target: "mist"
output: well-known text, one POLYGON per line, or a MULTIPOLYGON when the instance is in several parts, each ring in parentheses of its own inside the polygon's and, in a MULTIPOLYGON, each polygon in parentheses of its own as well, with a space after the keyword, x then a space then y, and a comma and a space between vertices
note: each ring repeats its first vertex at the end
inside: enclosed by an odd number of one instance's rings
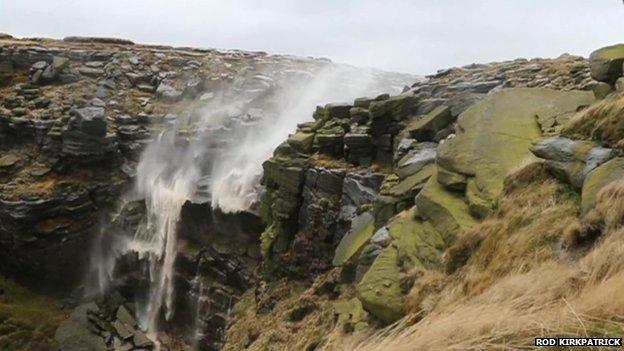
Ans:
MULTIPOLYGON (((374 95, 389 91, 397 94, 403 86, 397 85, 393 86, 387 82, 379 80, 374 71, 365 71, 346 66, 328 66, 311 76, 302 76, 298 79, 282 82, 277 93, 271 97, 272 109, 264 111, 267 115, 260 119, 254 128, 243 128, 236 130, 231 141, 216 161, 212 170, 211 183, 212 206, 226 212, 238 212, 250 210, 257 201, 261 190, 259 182, 262 172, 262 162, 269 158, 276 147, 295 131, 297 124, 310 120, 315 107, 330 102, 352 102, 355 97, 374 95)), ((414 82, 419 78, 414 77, 414 82)))

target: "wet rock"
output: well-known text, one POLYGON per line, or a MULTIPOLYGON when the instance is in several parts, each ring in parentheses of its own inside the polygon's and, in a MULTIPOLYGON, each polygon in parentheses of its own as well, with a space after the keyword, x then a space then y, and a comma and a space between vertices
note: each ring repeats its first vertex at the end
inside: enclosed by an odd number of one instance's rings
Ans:
POLYGON ((368 110, 360 107, 353 107, 352 109, 351 107, 349 114, 350 114, 351 122, 359 125, 363 125, 367 123, 370 119, 370 114, 368 110))
POLYGON ((152 349, 150 348, 152 348, 154 344, 153 343, 143 332, 136 330, 132 338, 133 345, 138 348, 152 349))
POLYGON ((372 136, 366 133, 348 133, 344 135, 344 145, 346 146, 347 160, 354 164, 366 166, 372 163, 373 159, 373 152, 374 148, 372 136))
POLYGON ((117 311, 116 316, 117 320, 118 320, 128 326, 132 327, 136 327, 137 323, 133 316, 132 315, 124 306, 120 306, 117 311))

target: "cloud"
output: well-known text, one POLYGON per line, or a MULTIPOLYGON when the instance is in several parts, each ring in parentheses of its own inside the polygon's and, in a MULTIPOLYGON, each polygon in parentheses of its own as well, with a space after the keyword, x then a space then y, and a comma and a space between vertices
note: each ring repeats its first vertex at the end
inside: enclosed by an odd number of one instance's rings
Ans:
POLYGON ((597 47, 620 41, 624 28, 622 17, 624 6, 619 0, 508 0, 504 1, 482 0, 421 0, 384 2, 369 0, 318 1, 244 0, 219 1, 215 0, 113 0, 105 2, 98 0, 20 0, 0 2, 0 30, 20 36, 37 36, 60 37, 71 35, 92 35, 126 37, 139 42, 224 48, 234 48, 330 58, 334 61, 420 74, 429 73, 441 68, 475 62, 485 62, 521 57, 553 57, 565 52, 586 55, 597 47))

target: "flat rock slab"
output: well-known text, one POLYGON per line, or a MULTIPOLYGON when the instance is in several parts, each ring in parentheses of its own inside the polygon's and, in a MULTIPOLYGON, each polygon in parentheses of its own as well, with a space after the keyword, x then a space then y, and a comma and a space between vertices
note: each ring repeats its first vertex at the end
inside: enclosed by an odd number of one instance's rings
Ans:
POLYGON ((333 261, 333 266, 341 266, 347 263, 354 258, 354 257, 368 241, 374 233, 374 218, 369 212, 365 212, 354 219, 349 231, 342 239, 336 249, 333 261))
POLYGON ((535 116, 555 110, 564 113, 574 112, 580 107, 592 103, 595 99, 591 91, 560 91, 541 88, 514 88, 499 91, 474 104, 461 114, 458 119, 457 136, 446 141, 438 150, 438 165, 447 170, 473 177, 468 198, 476 201, 475 207, 492 209, 503 189, 504 178, 511 170, 523 162, 535 158, 529 150, 531 146, 542 135, 535 116))

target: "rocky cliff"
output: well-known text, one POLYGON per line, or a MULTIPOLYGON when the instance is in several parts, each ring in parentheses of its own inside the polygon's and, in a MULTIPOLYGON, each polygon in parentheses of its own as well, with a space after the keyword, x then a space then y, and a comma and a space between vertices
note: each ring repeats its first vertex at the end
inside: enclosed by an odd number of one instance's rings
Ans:
MULTIPOLYGON (((618 46, 595 51, 588 60, 567 55, 551 60, 536 59, 473 65, 443 70, 398 95, 383 95, 359 98, 348 104, 331 103, 317 108, 310 122, 301 124, 264 165, 264 182, 268 189, 263 196, 261 216, 268 226, 261 236, 265 282, 235 308, 234 319, 226 335, 226 350, 301 349, 387 349, 398 350, 458 348, 481 349, 488 338, 497 338, 493 345, 504 345, 517 334, 500 335, 484 331, 460 332, 437 322, 461 329, 466 316, 453 316, 453 310, 472 294, 480 293, 520 268, 504 254, 509 249, 519 265, 528 260, 527 267, 562 261, 574 266, 600 235, 609 236, 602 224, 592 228, 598 232, 570 234, 569 218, 594 213, 598 194, 605 186, 621 180, 621 91, 623 51, 618 46), (524 225, 532 229, 496 252, 496 241, 505 242, 491 227, 498 221, 500 235, 512 235, 524 225), (400 321, 400 326, 361 342, 361 334, 400 321), (553 214, 539 212, 549 195, 560 199, 552 202, 553 214), (535 253, 525 247, 522 240, 533 241, 535 253), (489 266, 510 266, 503 271, 489 271, 489 266), (533 258, 541 250, 559 252, 533 258), (545 200, 526 200, 530 196, 539 197, 540 192, 545 200), (543 228, 548 219, 558 222, 543 228), (432 334, 438 330, 443 343, 432 334), (474 335, 483 335, 483 339, 469 339, 474 335)), ((622 210, 621 196, 612 204, 622 210)), ((501 306, 486 304, 493 311, 501 306)))
MULTIPOLYGON (((203 349, 214 349, 219 345, 230 308, 255 281, 254 269, 261 257, 258 238, 264 227, 251 208, 249 213, 230 214, 222 212, 212 193, 215 189, 211 177, 228 178, 229 174, 216 174, 217 168, 238 167, 236 149, 243 138, 260 128, 275 132, 281 128, 270 121, 302 118, 284 102, 301 103, 334 92, 400 90, 418 77, 356 68, 319 59, 269 55, 265 53, 141 45, 115 38, 16 39, 4 34, 0 39, 0 210, 0 272, 37 291, 71 299, 68 306, 111 283, 111 298, 96 305, 79 305, 56 337, 62 349, 134 345, 120 340, 118 330, 112 328, 120 304, 132 303, 152 277, 143 275, 144 261, 135 255, 116 257, 119 244, 149 229, 145 199, 132 191, 142 157, 148 145, 157 145, 164 132, 173 134, 174 148, 187 152, 189 145, 201 145, 201 159, 194 160, 202 170, 202 177, 174 220, 179 222, 175 285, 179 292, 177 320, 172 322, 203 349), (77 328, 87 317, 94 322, 90 330, 77 328), (92 331, 100 336, 88 336, 92 331)), ((251 190, 231 195, 254 207, 255 173, 241 181, 252 182, 251 190)), ((32 345, 8 335, 1 345, 10 349, 29 349, 32 345)), ((142 336, 136 322, 124 319, 127 330, 142 336)), ((177 158, 155 158, 155 163, 175 165, 177 158)))
MULTIPOLYGON (((598 242, 621 226, 622 199, 616 186, 623 173, 622 91, 624 52, 620 45, 595 51, 588 59, 574 56, 477 64, 442 70, 424 80, 414 76, 356 69, 322 60, 246 52, 148 46, 111 38, 15 39, 4 35, 0 40, 0 178, 0 272, 37 291, 64 298, 61 307, 55 300, 45 321, 16 322, 24 302, 9 294, 0 306, 0 348, 23 350, 42 348, 68 350, 197 349, 201 350, 366 349, 433 349, 427 336, 409 338, 437 322, 465 320, 451 312, 483 300, 503 302, 484 294, 518 272, 536 275, 554 264, 574 267, 591 255, 598 242), (160 230, 150 195, 131 190, 150 170, 166 179, 189 160, 198 172, 191 192, 172 219, 176 243, 173 270, 175 315, 157 311, 158 333, 146 336, 140 310, 153 282, 154 260, 131 244, 160 230), (348 102, 329 101, 290 120, 279 115, 301 114, 297 108, 284 108, 284 99, 305 106, 311 93, 320 89, 318 77, 335 77, 330 82, 352 99, 348 102), (290 133, 262 163, 262 179, 224 171, 244 165, 270 135, 282 129, 290 133), (402 337, 357 339, 399 321, 398 328, 385 331, 402 337), (218 202, 224 192, 236 195, 235 205, 218 202), (46 345, 34 341, 42 338, 23 329, 41 332, 46 345), (245 204, 245 212, 227 211, 245 204), (223 175, 237 182, 222 182, 223 175)), ((38 310, 47 297, 32 296, 38 310)), ((503 345, 512 333, 495 340, 503 345)))

